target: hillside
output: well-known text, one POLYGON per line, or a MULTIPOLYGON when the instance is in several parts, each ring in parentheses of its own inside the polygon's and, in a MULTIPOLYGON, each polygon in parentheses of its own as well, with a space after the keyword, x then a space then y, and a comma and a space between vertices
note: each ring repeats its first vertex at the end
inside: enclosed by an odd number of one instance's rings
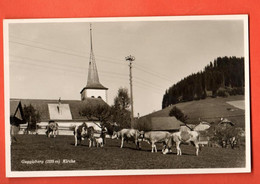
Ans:
POLYGON ((175 84, 173 84, 170 88, 166 90, 162 100, 162 108, 168 107, 169 105, 184 102, 202 99, 204 99, 207 97, 225 97, 235 95, 244 95, 244 88, 245 84, 244 75, 244 58, 238 58, 234 56, 232 57, 219 57, 209 64, 201 71, 195 74, 194 73, 186 77, 175 84))
POLYGON ((238 108, 230 104, 239 104, 243 106, 244 102, 243 103, 244 97, 243 95, 238 95, 236 96, 230 96, 226 98, 219 97, 215 98, 207 98, 203 100, 197 100, 188 102, 180 103, 167 107, 161 110, 147 115, 149 117, 161 117, 168 116, 171 109, 171 108, 175 106, 182 110, 183 113, 189 117, 188 122, 189 123, 194 124, 198 124, 199 122, 199 117, 202 121, 213 122, 219 122, 219 121, 221 117, 229 119, 239 127, 244 127, 245 125, 245 110, 241 109, 238 108))

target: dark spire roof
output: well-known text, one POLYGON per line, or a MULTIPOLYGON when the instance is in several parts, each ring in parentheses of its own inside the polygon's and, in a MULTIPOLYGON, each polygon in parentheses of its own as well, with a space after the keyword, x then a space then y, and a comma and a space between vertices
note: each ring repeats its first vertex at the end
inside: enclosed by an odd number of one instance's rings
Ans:
POLYGON ((109 89, 105 87, 100 83, 98 73, 93 50, 92 35, 92 29, 90 24, 90 35, 91 47, 90 56, 88 72, 88 78, 86 87, 84 88, 83 88, 82 92, 85 89, 109 89))

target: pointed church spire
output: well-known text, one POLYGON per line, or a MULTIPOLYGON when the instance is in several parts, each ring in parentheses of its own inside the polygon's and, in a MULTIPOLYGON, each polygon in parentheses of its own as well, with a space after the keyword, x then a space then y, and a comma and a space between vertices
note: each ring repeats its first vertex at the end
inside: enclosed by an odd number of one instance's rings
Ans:
POLYGON ((87 84, 85 88, 83 88, 82 92, 81 90, 81 94, 84 90, 85 89, 103 89, 107 90, 108 88, 105 87, 100 83, 97 68, 95 58, 93 50, 93 46, 92 33, 92 28, 90 23, 90 57, 89 62, 88 75, 87 84))
POLYGON ((89 65, 88 74, 87 88, 92 88, 97 89, 95 88, 102 89, 108 89, 106 88, 100 83, 97 69, 95 58, 93 50, 92 32, 92 28, 90 23, 90 44, 91 48, 90 53, 89 65))

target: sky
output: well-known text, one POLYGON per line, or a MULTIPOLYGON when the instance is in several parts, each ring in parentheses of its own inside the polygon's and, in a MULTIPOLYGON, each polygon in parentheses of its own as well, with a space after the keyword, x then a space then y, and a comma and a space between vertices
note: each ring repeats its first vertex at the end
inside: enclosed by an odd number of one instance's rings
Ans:
MULTIPOLYGON (((131 55, 135 57, 133 64, 133 88, 134 114, 142 116, 161 109, 163 95, 168 88, 188 75, 202 70, 205 66, 218 57, 229 56, 235 56, 240 57, 244 56, 244 25, 242 20, 200 20, 134 21, 116 21, 110 22, 98 22, 92 21, 93 39, 93 48, 101 84, 108 88, 108 104, 112 104, 119 88, 124 87, 129 89, 129 63, 125 61, 125 57, 131 55)), ((75 22, 45 23, 9 23, 9 44, 10 98, 50 99, 80 100, 80 91, 87 85, 88 67, 90 52, 90 21, 82 22, 75 22)))

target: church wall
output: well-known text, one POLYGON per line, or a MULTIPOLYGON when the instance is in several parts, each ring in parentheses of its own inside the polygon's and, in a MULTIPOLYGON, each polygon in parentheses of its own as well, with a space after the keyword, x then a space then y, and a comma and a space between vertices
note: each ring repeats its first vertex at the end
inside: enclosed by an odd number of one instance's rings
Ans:
POLYGON ((87 97, 92 98, 90 97, 98 98, 100 96, 106 103, 107 101, 107 90, 101 89, 88 89, 84 91, 84 95, 85 99, 87 97))

